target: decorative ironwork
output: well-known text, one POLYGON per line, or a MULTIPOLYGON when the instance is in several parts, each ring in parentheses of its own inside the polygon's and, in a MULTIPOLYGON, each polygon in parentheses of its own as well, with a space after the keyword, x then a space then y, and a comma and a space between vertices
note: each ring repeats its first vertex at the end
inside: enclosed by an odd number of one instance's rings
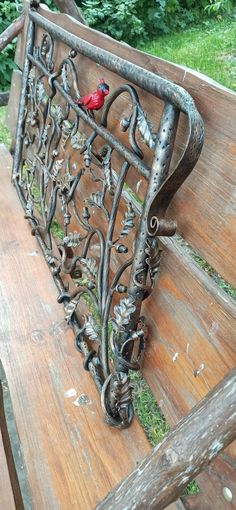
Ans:
POLYGON ((101 394, 101 401, 106 421, 114 426, 125 427, 131 423, 133 415, 132 397, 129 370, 139 370, 147 332, 144 318, 140 317, 142 302, 151 292, 158 274, 160 259, 158 236, 173 235, 176 228, 175 222, 165 218, 165 212, 173 196, 194 166, 199 156, 203 142, 203 124, 192 99, 183 89, 172 83, 71 35, 31 9, 17 132, 17 140, 14 160, 13 179, 34 234, 38 240, 59 291, 58 302, 64 304, 66 320, 74 330, 76 347, 84 355, 84 368, 90 372, 101 394), (165 101, 159 128, 155 131, 142 108, 137 92, 133 85, 125 84, 110 92, 101 111, 100 121, 84 109, 80 94, 76 61, 79 52, 165 101), (174 170, 170 173, 170 167, 180 110, 188 117, 189 137, 182 157, 174 170), (126 185, 131 166, 148 180, 148 186, 142 205, 126 185), (121 95, 127 98, 127 115, 117 122, 116 133, 126 132, 129 146, 123 143, 124 136, 115 135, 109 127, 114 105, 121 95), (60 40, 69 46, 68 55, 59 63, 55 61, 55 40, 60 40), (152 165, 147 165, 143 159, 143 148, 145 144, 153 153, 152 165), (40 46, 34 46, 36 26, 45 29, 40 46), (117 263, 114 271, 113 258, 117 263), (83 202, 79 199, 80 189, 83 202))

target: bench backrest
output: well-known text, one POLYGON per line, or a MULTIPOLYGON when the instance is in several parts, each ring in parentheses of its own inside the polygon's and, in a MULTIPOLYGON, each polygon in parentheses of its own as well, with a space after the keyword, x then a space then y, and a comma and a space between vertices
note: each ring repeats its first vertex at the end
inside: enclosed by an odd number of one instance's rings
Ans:
MULTIPOLYGON (((231 295, 235 296, 236 269, 234 263, 236 236, 235 192, 236 188, 235 141, 236 129, 234 120, 236 111, 236 94, 201 75, 130 48, 90 29, 65 16, 52 13, 41 7, 38 12, 46 19, 52 21, 67 31, 96 46, 99 64, 99 48, 106 50, 121 58, 167 78, 184 87, 194 99, 205 124, 205 142, 201 156, 191 175, 179 190, 170 206, 167 216, 177 221, 179 238, 161 238, 163 252, 161 261, 159 281, 151 295, 145 302, 142 312, 145 316, 148 328, 148 337, 143 365, 143 373, 169 422, 173 424, 215 385, 235 364, 235 329, 236 307, 231 295)), ((100 77, 104 77, 112 92, 128 80, 78 54, 76 61, 81 96, 95 89, 100 77)), ((142 106, 149 121, 148 132, 154 132, 164 103, 136 86, 142 106)), ((132 169, 127 182, 126 192, 133 198, 137 211, 146 192, 145 178, 132 169)), ((173 168, 186 142, 186 120, 181 113, 174 154, 171 163, 173 168)), ((119 100, 114 106, 110 130, 117 136, 120 129, 118 120, 125 117, 126 122, 127 101, 119 100)), ((83 200, 88 198, 88 186, 90 195, 98 191, 97 183, 92 187, 91 180, 85 181, 76 200, 81 215, 83 200)), ((63 42, 57 41, 55 47, 55 60, 57 64, 69 53, 63 42)), ((79 148, 85 142, 78 138, 78 131, 73 141, 77 146, 70 150, 71 161, 78 161, 79 148)), ((146 164, 150 164, 152 156, 150 150, 141 142, 146 164)), ((115 272, 121 259, 119 253, 115 251, 111 268, 115 272)), ((118 216, 119 226, 123 220, 125 212, 129 213, 129 222, 133 214, 122 206, 118 216)), ((63 220, 61 210, 56 210, 57 223, 62 226, 63 220)), ((41 42, 43 30, 39 28, 36 34, 37 43, 41 42)), ((116 154, 111 164, 118 165, 123 159, 116 154)), ((216 504, 222 505, 221 487, 219 487, 216 504)), ((215 468, 215 473, 220 473, 223 461, 219 460, 215 468)), ((23 61, 17 52, 17 63, 23 70, 23 61)), ((233 459, 236 454, 233 444, 229 452, 233 459)), ((97 225, 101 227, 103 220, 96 215, 97 225)), ((198 482, 206 485, 206 475, 198 482)), ((97 256, 97 246, 94 242, 94 257, 97 256)), ((132 245, 132 235, 128 241, 127 247, 132 245)), ((72 223, 72 231, 76 229, 76 222, 72 223)), ((99 196, 92 195, 95 203, 99 196)), ((62 109, 65 104, 59 99, 62 109)), ((98 142, 97 153, 101 146, 98 142)), ((123 141, 127 140, 124 132, 123 141)))

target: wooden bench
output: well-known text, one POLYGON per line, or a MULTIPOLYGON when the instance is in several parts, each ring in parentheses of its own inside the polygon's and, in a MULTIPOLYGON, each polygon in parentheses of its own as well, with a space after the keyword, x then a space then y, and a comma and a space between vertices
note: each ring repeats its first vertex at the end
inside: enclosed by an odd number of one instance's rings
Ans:
MULTIPOLYGON (((0 267, 1 325, 0 358, 3 364, 8 382, 23 460, 26 486, 24 496, 20 502, 19 467, 9 461, 9 438, 1 420, 1 425, 8 466, 0 475, 0 487, 4 487, 2 503, 17 508, 54 509, 92 509, 122 480, 122 486, 98 508, 164 508, 179 497, 182 489, 221 449, 235 438, 235 397, 226 392, 235 389, 235 373, 196 411, 179 426, 184 429, 188 447, 185 453, 177 429, 137 472, 127 476, 152 450, 137 419, 125 430, 108 427, 104 422, 99 396, 74 346, 74 335, 64 318, 64 309, 57 304, 58 292, 46 267, 35 237, 23 215, 15 190, 10 181, 12 158, 6 149, 1 146, 1 225, 1 263, 0 267), (192 469, 187 458, 188 450, 195 455, 192 469), (145 485, 136 483, 141 472, 145 485), (163 466, 167 489, 163 492, 163 466), (148 463, 152 468, 153 478, 147 470, 148 463), (214 404, 217 394, 219 407, 214 404), (179 480, 181 465, 184 471, 179 480)), ((235 191, 236 187, 235 158, 235 133, 236 95, 201 75, 135 50, 81 24, 66 15, 53 13, 40 6, 32 16, 40 16, 41 24, 37 24, 35 46, 39 45, 43 37, 45 20, 86 42, 125 60, 183 86, 195 100, 205 124, 205 141, 202 154, 191 175, 177 193, 166 215, 177 220, 178 237, 161 237, 162 251, 159 281, 142 308, 149 329, 142 372, 168 421, 172 427, 235 367, 235 301, 221 288, 235 287, 236 273, 234 262, 236 239, 235 191), (206 265, 208 275, 196 262, 197 255, 202 266, 206 265)), ((196 478, 201 491, 197 496, 184 498, 167 508, 175 509, 221 509, 234 508, 236 503, 235 447, 234 442, 196 478)), ((115 73, 79 52, 74 61, 78 73, 81 96, 96 87, 102 75, 112 90, 128 82, 119 73, 115 73)), ((16 60, 19 70, 14 72, 8 110, 8 122, 14 142, 13 149, 16 155, 21 138, 15 136, 28 20, 27 14, 23 31, 18 38, 16 60)), ((162 101, 136 85, 141 104, 154 131, 163 106, 162 101)), ((131 170, 126 189, 138 211, 146 189, 145 179, 131 170)), ((185 143, 187 123, 181 113, 172 165, 176 163, 185 143)), ((127 110, 127 101, 121 99, 114 107, 110 131, 119 138, 118 123, 127 110)), ((54 58, 56 68, 68 54, 68 47, 56 37, 54 58)), ((87 196, 86 189, 89 184, 86 180, 76 199, 81 203, 87 196)), ((120 255, 116 252, 110 266, 114 274, 120 262, 120 255)), ((64 220, 61 211, 56 209, 56 226, 61 229, 64 220)), ((147 166, 151 161, 150 153, 139 138, 147 166)), ((77 162, 78 149, 65 153, 77 162)), ((125 208, 121 206, 118 219, 121 224, 125 208)), ((121 159, 116 155, 112 164, 118 165, 121 159)), ((78 229, 72 219, 72 231, 78 229)), ((48 84, 44 81, 45 90, 49 92, 48 84)), ((125 132, 122 141, 128 144, 125 132)), ((27 145, 31 143, 24 134, 27 145)))

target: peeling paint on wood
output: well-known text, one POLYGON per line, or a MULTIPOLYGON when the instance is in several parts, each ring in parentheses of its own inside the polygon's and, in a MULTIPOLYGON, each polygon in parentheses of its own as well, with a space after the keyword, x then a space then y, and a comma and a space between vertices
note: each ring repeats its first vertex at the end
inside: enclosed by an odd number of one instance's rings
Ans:
POLYGON ((188 483, 225 447, 236 438, 236 369, 235 369, 219 384, 184 418, 178 424, 140 465, 102 502, 97 506, 95 510, 125 510, 161 510, 176 499, 188 483), (191 448, 191 455, 188 454, 191 448), (217 405, 221 401, 221 406, 217 405))

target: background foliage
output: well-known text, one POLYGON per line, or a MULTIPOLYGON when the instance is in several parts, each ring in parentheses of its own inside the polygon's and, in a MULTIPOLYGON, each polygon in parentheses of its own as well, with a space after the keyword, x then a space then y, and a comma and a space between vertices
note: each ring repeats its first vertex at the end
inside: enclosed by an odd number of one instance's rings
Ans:
POLYGON ((198 22, 202 19, 214 15, 219 15, 225 12, 230 12, 233 8, 234 0, 127 0, 84 0, 81 4, 85 16, 90 26, 110 35, 118 40, 122 40, 133 45, 140 44, 140 40, 145 41, 161 34, 169 32, 178 29, 183 30, 188 25, 194 22, 198 22))
MULTIPOLYGON (((168 33, 174 30, 184 30, 187 26, 210 16, 219 16, 223 13, 230 12, 235 4, 235 0, 116 0, 76 0, 79 7, 81 7, 89 25, 119 40, 122 40, 133 45, 140 45, 142 43, 146 43, 159 35, 168 33)), ((11 43, 0 55, 0 90, 5 90, 9 88, 12 70, 14 66, 14 53, 15 43, 11 43)), ((22 0, 0 0, 0 33, 22 12, 22 0)), ((45 3, 52 9, 55 6, 53 0, 41 0, 45 3)))
MULTIPOLYGON (((11 78, 12 70, 15 66, 14 65, 14 61, 15 43, 13 42, 8 45, 0 54, 0 91, 9 89, 11 78)), ((22 10, 22 0, 0 0, 0 34, 11 24, 11 22, 15 19, 21 14, 22 10)), ((53 0, 44 0, 42 1, 51 8, 53 7, 53 0)))

